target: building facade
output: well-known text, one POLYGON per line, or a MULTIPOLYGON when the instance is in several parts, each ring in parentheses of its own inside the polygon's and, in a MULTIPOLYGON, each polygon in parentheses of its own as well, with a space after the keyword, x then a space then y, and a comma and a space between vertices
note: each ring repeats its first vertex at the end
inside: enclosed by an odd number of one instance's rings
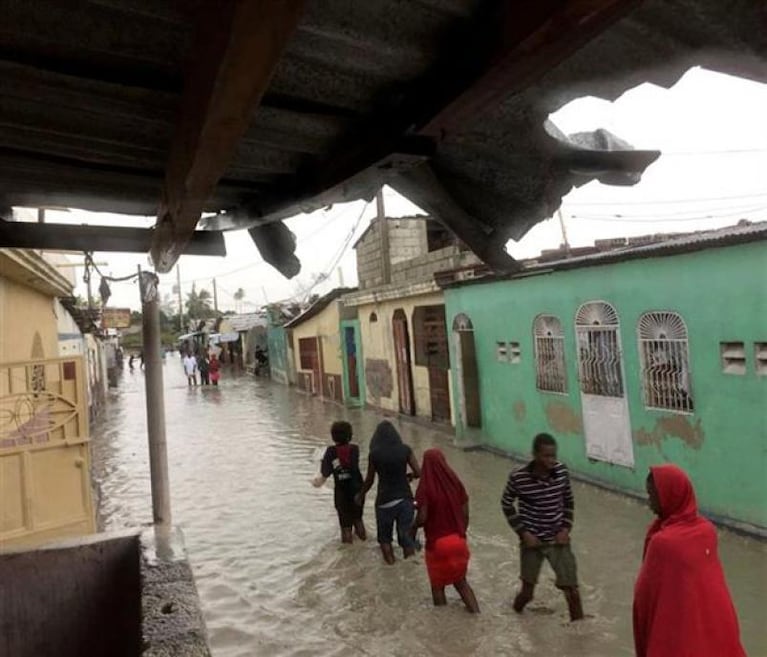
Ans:
POLYGON ((296 385, 305 392, 332 401, 342 403, 344 399, 343 390, 343 361, 340 329, 341 321, 348 318, 341 297, 353 290, 345 288, 338 288, 323 296, 297 317, 286 324, 284 329, 289 331, 292 342, 292 350, 296 375, 296 385))
POLYGON ((763 534, 767 527, 767 450, 767 296, 764 285, 767 269, 767 223, 737 227, 535 267, 517 278, 448 284, 445 291, 448 321, 451 325, 451 353, 458 432, 489 447, 519 456, 528 455, 532 437, 541 430, 553 433, 559 440, 561 458, 580 476, 626 491, 642 495, 649 466, 672 461, 690 472, 703 510, 723 520, 763 534))
POLYGON ((96 529, 91 495, 87 372, 84 354, 59 355, 59 332, 56 298, 71 296, 72 283, 36 251, 20 249, 0 249, 0 547, 38 544, 52 539, 89 533, 96 529))
MULTIPOLYGON (((383 410, 449 424, 453 421, 448 335, 443 294, 433 278, 436 272, 478 263, 474 255, 464 249, 441 225, 427 217, 376 218, 355 244, 359 285, 359 291, 344 297, 345 305, 356 310, 358 325, 347 329, 346 353, 354 352, 354 362, 361 371, 364 384, 364 403, 383 410), (353 327, 357 332, 359 344, 351 346, 353 327)), ((347 368, 348 374, 353 377, 352 368, 347 368)))

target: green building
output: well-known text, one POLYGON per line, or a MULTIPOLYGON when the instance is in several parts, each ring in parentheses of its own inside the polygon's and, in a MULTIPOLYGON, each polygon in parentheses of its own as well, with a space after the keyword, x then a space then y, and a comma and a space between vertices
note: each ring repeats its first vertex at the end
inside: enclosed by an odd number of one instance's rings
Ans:
POLYGON ((448 324, 452 324, 451 359, 458 436, 511 455, 526 456, 534 434, 545 430, 559 438, 560 458, 580 477, 631 493, 643 493, 649 465, 673 461, 692 476, 702 509, 717 520, 761 535, 767 532, 767 221, 664 239, 647 244, 630 244, 601 253, 536 264, 517 275, 461 280, 465 271, 443 278, 448 324))

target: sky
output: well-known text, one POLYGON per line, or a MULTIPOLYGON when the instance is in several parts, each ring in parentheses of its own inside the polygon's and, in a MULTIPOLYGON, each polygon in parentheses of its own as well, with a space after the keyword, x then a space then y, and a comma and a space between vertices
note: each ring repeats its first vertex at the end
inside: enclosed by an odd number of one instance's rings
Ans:
MULTIPOLYGON (((565 134, 605 128, 640 149, 662 150, 662 156, 646 170, 640 183, 632 187, 612 187, 593 182, 571 192, 564 199, 561 211, 570 246, 586 246, 601 238, 717 228, 737 223, 740 219, 767 220, 767 90, 766 85, 694 68, 669 90, 648 84, 631 89, 613 103, 592 97, 577 99, 549 117, 565 134)), ((324 293, 342 283, 350 287, 357 283, 355 254, 351 246, 375 215, 375 204, 358 201, 291 218, 286 223, 296 235, 302 271, 294 280, 288 280, 263 261, 246 231, 225 233, 227 257, 182 257, 179 262, 182 294, 186 295, 192 288, 212 290, 212 278, 216 278, 220 311, 252 312, 265 303, 293 298, 300 299, 312 292, 324 293), (239 287, 246 292, 240 303, 233 296, 239 287)), ((543 249, 559 247, 563 234, 556 216, 539 223, 518 242, 510 241, 506 248, 514 258, 533 257, 543 249)), ((71 211, 67 212, 47 211, 46 220, 52 223, 95 223, 151 226, 156 219, 71 211)), ((94 258, 106 275, 122 276, 151 265, 146 255, 97 253, 94 258)), ((139 308, 140 302, 136 283, 113 283, 109 306, 139 308)), ((387 216, 406 216, 423 211, 389 188, 384 189, 387 216)), ((162 296, 171 302, 177 277, 175 271, 160 277, 162 296)), ((18 217, 32 219, 35 213, 20 208, 18 217)), ((85 296, 84 284, 80 281, 76 292, 85 296)), ((76 269, 79 279, 83 269, 76 269)))

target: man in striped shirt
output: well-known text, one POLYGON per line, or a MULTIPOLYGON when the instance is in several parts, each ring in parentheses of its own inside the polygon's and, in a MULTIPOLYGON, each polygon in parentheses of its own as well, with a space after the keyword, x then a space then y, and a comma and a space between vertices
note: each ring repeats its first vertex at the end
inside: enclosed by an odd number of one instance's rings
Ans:
POLYGON ((574 520, 574 500, 567 468, 557 460, 557 442, 550 434, 542 433, 536 436, 533 442, 533 460, 527 465, 511 473, 501 500, 502 509, 511 527, 520 536, 520 559, 522 587, 514 601, 514 610, 520 614, 533 597, 543 561, 548 561, 556 575, 556 586, 562 590, 567 601, 571 621, 583 619, 582 606, 578 590, 577 569, 575 558, 570 547, 570 533, 574 520))

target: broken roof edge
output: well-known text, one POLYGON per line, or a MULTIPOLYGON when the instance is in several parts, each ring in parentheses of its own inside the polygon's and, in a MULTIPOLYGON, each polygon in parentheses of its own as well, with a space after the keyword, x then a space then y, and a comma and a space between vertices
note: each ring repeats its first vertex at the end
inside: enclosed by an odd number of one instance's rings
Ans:
POLYGON ((626 247, 605 252, 540 263, 536 262, 512 274, 488 274, 460 280, 447 279, 448 276, 462 270, 450 270, 434 274, 437 285, 443 290, 519 279, 562 271, 620 263, 626 261, 678 255, 712 249, 753 243, 767 240, 767 221, 763 221, 700 232, 650 244, 626 247))

